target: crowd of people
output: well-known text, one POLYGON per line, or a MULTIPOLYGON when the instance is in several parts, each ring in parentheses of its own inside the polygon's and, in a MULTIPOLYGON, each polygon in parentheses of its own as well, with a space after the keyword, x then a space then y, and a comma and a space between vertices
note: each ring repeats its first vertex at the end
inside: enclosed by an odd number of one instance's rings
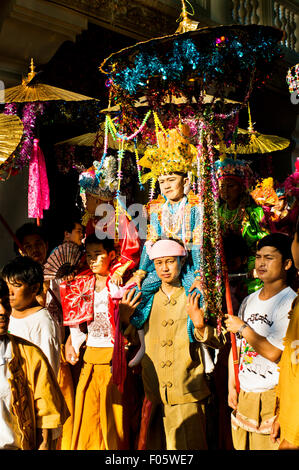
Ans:
POLYGON ((100 178, 95 167, 82 172, 79 179, 81 195, 87 211, 82 219, 67 221, 61 243, 73 253, 79 253, 73 266, 58 257, 56 247, 49 253, 47 233, 35 223, 26 223, 15 232, 19 245, 15 245, 17 256, 2 268, 0 283, 0 449, 120 450, 270 450, 299 448, 299 314, 296 290, 299 265, 299 224, 286 230, 274 230, 267 225, 263 210, 248 193, 245 162, 229 159, 216 163, 220 193, 219 216, 234 315, 228 314, 224 302, 221 327, 205 314, 200 273, 201 227, 202 216, 198 196, 189 189, 185 157, 183 169, 175 162, 157 177, 161 195, 146 205, 148 231, 146 240, 142 240, 124 208, 118 207, 116 225, 113 217, 106 219, 106 232, 115 236, 104 236, 96 211, 100 203, 115 205, 114 191, 102 171, 100 178), (237 338, 237 362, 232 353, 231 333, 237 338), (56 269, 52 261, 56 255, 56 269))

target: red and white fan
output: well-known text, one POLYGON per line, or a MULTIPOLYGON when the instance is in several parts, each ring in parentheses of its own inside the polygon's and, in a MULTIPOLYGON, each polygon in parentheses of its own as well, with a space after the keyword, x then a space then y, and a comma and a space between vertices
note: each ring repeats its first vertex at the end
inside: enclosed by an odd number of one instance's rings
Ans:
POLYGON ((57 247, 53 251, 48 258, 44 266, 44 279, 47 280, 60 279, 73 273, 80 260, 82 253, 78 245, 74 243, 70 242, 66 242, 57 247))

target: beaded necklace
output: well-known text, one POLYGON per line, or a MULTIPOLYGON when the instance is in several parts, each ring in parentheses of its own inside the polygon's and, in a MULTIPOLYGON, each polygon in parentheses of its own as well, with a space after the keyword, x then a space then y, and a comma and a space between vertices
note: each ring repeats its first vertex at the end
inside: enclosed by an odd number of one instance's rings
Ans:
POLYGON ((224 206, 220 207, 220 217, 223 224, 226 228, 231 228, 235 225, 240 225, 242 221, 244 213, 244 208, 242 204, 238 204, 240 205, 234 210, 230 210, 227 206, 227 203, 225 202, 224 206), (229 217, 232 212, 233 214, 229 220, 229 217))
POLYGON ((184 218, 185 207, 187 200, 186 195, 179 204, 178 208, 172 214, 169 208, 169 203, 168 201, 163 205, 162 210, 161 219, 162 231, 168 236, 173 237, 177 236, 178 232, 182 229, 182 239, 184 242, 185 236, 185 216, 184 218))

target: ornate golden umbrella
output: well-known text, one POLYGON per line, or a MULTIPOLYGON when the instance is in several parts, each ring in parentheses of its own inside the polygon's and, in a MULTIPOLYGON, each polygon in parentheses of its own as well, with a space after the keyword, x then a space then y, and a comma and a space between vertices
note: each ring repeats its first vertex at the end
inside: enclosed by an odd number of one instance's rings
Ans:
POLYGON ((5 103, 20 103, 42 101, 42 102, 49 101, 57 101, 61 100, 66 101, 77 101, 96 100, 93 98, 66 90, 41 83, 37 83, 34 79, 36 75, 33 59, 31 59, 30 68, 27 78, 23 78, 21 85, 16 86, 5 90, 5 103))
POLYGON ((21 120, 15 115, 11 115, 1 114, 0 117, 0 170, 2 164, 11 156, 20 142, 23 134, 23 124, 21 120))
MULTIPOLYGON (((98 147, 102 148, 104 144, 105 133, 104 128, 104 123, 102 123, 98 132, 91 133, 87 133, 56 143, 55 146, 61 145, 84 146, 89 147, 93 147, 97 141, 98 147)), ((108 137, 108 148, 115 150, 119 150, 119 139, 113 139, 112 135, 109 132, 108 137)), ((124 150, 134 151, 134 144, 129 141, 124 141, 124 150)))
POLYGON ((221 146, 221 152, 232 154, 252 154, 257 153, 261 154, 268 153, 285 149, 290 145, 290 140, 278 136, 261 134, 255 130, 252 122, 250 110, 249 105, 248 106, 249 124, 247 130, 239 128, 238 131, 238 135, 249 134, 249 143, 245 144, 240 143, 234 144, 229 147, 221 146))
MULTIPOLYGON (((95 133, 86 133, 57 143, 54 145, 64 145, 81 146, 92 147, 94 146, 97 135, 99 140, 104 142, 104 132, 100 131, 98 133, 94 132, 95 133)), ((119 146, 118 145, 118 141, 113 139, 111 135, 109 133, 108 142, 108 146, 109 148, 118 150, 119 146)))

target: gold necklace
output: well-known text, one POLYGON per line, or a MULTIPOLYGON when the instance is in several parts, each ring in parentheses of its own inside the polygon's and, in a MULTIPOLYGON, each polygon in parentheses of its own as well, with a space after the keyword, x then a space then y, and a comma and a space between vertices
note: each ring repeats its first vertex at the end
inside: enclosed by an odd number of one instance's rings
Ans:
POLYGON ((233 225, 234 223, 237 219, 239 215, 240 211, 242 211, 243 208, 240 203, 236 210, 236 212, 229 221, 226 215, 227 211, 230 211, 227 206, 227 202, 225 202, 225 205, 223 209, 223 214, 220 213, 220 216, 223 221, 225 225, 233 225))

